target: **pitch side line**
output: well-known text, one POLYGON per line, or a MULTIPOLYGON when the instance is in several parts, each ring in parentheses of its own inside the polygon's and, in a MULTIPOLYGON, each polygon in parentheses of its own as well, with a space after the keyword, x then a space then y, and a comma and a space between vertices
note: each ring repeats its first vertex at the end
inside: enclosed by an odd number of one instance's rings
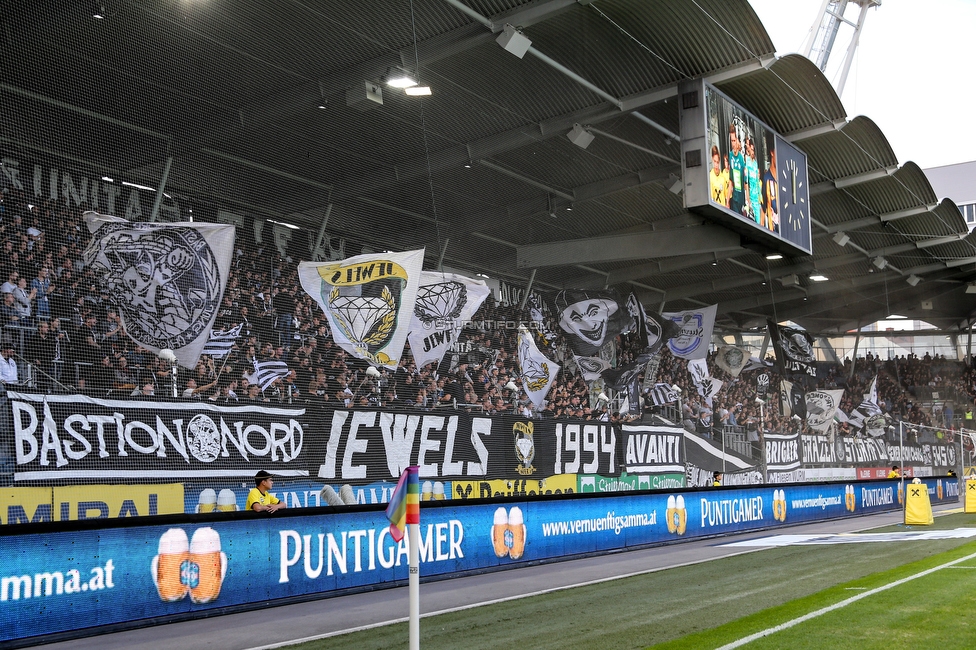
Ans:
MULTIPOLYGON (((576 583, 523 594, 516 595, 424 613, 420 615, 420 619, 496 604, 588 586, 693 565, 747 554, 764 550, 761 548, 756 548, 736 553, 649 569, 576 583)), ((272 650, 289 646, 358 632, 409 621, 409 617, 398 618, 301 638, 248 648, 245 650, 272 650)))
POLYGON ((748 636, 718 648, 715 650, 732 650, 772 634, 789 628, 822 615, 841 608, 872 595, 895 587, 913 580, 971 559, 976 558, 976 553, 964 557, 915 574, 888 584, 862 593, 847 599, 797 618, 748 636))

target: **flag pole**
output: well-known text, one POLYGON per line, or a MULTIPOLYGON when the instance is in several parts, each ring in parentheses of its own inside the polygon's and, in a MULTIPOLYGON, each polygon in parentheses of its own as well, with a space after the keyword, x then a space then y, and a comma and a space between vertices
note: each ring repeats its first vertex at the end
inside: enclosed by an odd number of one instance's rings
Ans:
POLYGON ((419 562, 419 523, 410 523, 408 527, 408 543, 409 583, 408 587, 409 593, 409 650, 419 650, 420 646, 419 595, 419 579, 420 575, 419 562))
POLYGON ((386 515, 391 523, 391 535, 396 542, 402 544, 405 532, 408 550, 409 650, 419 650, 420 633, 419 626, 419 577, 420 497, 418 476, 419 466, 410 466, 404 470, 387 506, 386 515))

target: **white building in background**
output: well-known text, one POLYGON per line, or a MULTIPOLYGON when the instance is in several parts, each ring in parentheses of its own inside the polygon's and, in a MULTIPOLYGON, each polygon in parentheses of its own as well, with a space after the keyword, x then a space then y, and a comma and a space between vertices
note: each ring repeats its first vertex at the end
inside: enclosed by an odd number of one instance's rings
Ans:
POLYGON ((976 225, 976 161, 968 162, 931 168, 922 170, 930 182, 936 195, 939 199, 948 198, 954 201, 963 215, 971 232, 976 225))

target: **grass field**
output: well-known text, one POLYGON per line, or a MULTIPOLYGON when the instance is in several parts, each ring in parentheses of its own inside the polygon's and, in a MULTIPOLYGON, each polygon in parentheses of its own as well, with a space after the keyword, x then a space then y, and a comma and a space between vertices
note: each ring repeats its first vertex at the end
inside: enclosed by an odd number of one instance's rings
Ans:
MULTIPOLYGON (((514 647, 532 649, 605 648, 716 648, 822 608, 976 552, 976 541, 943 540, 771 548, 706 563, 421 619, 421 645, 425 650, 514 647)), ((747 648, 893 648, 976 648, 976 557, 950 568, 941 569, 751 643, 747 648)), ((304 649, 375 649, 407 647, 407 623, 403 623, 295 646, 304 649)), ((932 528, 976 527, 976 515, 957 514, 938 517, 932 528)), ((907 530, 902 525, 877 530, 907 530)))

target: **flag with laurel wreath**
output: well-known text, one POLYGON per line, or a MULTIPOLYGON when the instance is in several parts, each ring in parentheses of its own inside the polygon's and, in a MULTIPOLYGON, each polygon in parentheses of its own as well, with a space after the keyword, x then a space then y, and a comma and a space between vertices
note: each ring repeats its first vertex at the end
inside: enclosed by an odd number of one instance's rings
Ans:
POLYGON ((469 321, 490 293, 490 288, 482 281, 451 273, 422 271, 422 273, 408 336, 411 352, 419 369, 432 361, 439 364, 446 353, 456 341, 465 322, 469 321))
POLYGON ((299 278, 304 290, 315 299, 327 317, 335 342, 350 354, 374 365, 396 369, 405 344, 421 278, 424 249, 412 251, 364 254, 336 262, 315 263, 302 261, 299 265, 299 278))
POLYGON ((519 331, 517 345, 519 363, 523 387, 533 404, 541 408, 559 372, 561 367, 545 357, 536 346, 533 336, 526 327, 522 326, 519 331))

